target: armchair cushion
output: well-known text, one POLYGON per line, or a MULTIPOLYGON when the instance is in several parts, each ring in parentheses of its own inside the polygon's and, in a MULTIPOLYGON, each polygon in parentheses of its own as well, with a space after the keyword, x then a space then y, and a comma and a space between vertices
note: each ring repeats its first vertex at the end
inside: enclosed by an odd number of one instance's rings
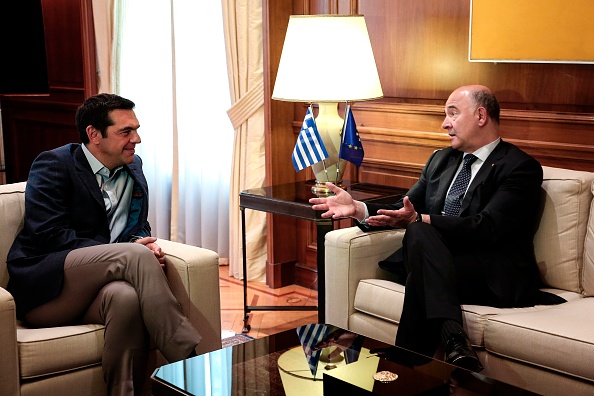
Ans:
POLYGON ((53 375, 101 364, 104 339, 104 326, 96 324, 32 329, 18 323, 17 328, 17 341, 19 349, 20 374, 21 380, 27 380, 42 376, 53 375))
MULTIPOLYGON (((594 296, 594 216, 590 215, 587 226, 586 235, 584 246, 584 255, 583 260, 584 260, 582 276, 583 294, 586 296, 594 296)), ((594 213, 594 200, 593 200, 590 207, 590 213, 594 213)), ((591 192, 594 196, 594 182, 591 183, 591 192)))
POLYGON ((545 197, 544 208, 539 227, 534 240, 535 253, 542 280, 549 287, 566 290, 578 293, 582 292, 580 281, 580 277, 583 266, 583 251, 591 199, 592 173, 546 167, 543 167, 544 175, 543 186, 545 197))
POLYGON ((5 185, 0 185, 0 228, 2 232, 0 239, 0 287, 6 288, 8 281, 8 273, 6 265, 6 259, 10 248, 16 236, 23 226, 24 220, 24 197, 26 182, 5 185))
POLYGON ((591 358, 594 354, 594 333, 591 329, 594 325, 594 317, 583 314, 594 311, 594 300, 587 298, 583 298, 570 304, 564 304, 535 312, 524 312, 520 311, 505 315, 499 315, 489 320, 485 334, 485 346, 488 351, 499 355, 530 363, 540 367, 545 367, 563 373, 568 373, 594 382, 594 367, 591 363, 591 358))
POLYGON ((387 321, 398 324, 401 316, 404 299, 404 286, 397 283, 381 279, 362 279, 359 283, 356 293, 354 304, 356 310, 364 313, 373 315, 387 321), (380 304, 377 302, 385 302, 380 304))

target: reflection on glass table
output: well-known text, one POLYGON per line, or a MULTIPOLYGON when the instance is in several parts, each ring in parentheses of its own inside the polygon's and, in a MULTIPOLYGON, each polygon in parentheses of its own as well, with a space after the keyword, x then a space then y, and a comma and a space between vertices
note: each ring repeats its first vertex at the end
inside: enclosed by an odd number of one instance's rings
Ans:
POLYGON ((157 369, 154 375, 164 379, 171 385, 186 395, 232 395, 232 354, 233 348, 229 347, 198 356, 193 358, 172 363, 164 366, 157 369))
POLYGON ((173 394, 196 395, 221 395, 244 394, 239 389, 244 387, 245 393, 278 391, 282 389, 284 395, 322 395, 322 371, 334 369, 356 361, 359 357, 364 337, 333 326, 311 324, 295 329, 293 347, 274 352, 269 344, 258 347, 257 342, 252 342, 222 349, 192 358, 166 365, 157 369, 152 377, 165 381, 172 389, 173 394), (273 352, 266 356, 267 351, 273 352))
POLYGON ((372 394, 383 395, 447 395, 451 394, 468 395, 526 395, 530 392, 448 364, 440 360, 434 359, 383 343, 331 325, 310 324, 263 338, 232 346, 158 368, 152 376, 153 396, 184 395, 287 395, 291 396, 372 394))

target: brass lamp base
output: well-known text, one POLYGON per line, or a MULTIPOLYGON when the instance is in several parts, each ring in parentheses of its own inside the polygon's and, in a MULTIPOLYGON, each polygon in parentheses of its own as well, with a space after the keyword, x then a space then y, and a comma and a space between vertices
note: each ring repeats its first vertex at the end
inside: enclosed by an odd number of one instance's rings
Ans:
MULTIPOLYGON (((333 193, 327 186, 326 188, 326 182, 322 182, 317 180, 314 186, 312 186, 311 190, 313 194, 319 197, 326 197, 334 194, 333 193)), ((341 188, 344 188, 342 181, 332 181, 332 183, 341 188)))

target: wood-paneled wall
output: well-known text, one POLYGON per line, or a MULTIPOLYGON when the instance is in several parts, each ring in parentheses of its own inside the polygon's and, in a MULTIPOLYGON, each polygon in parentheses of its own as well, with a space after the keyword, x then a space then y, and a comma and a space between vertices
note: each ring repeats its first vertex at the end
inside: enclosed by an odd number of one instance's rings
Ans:
MULTIPOLYGON (((444 117, 443 105, 451 92, 460 85, 482 84, 491 88, 501 103, 501 138, 517 145, 535 157, 544 165, 594 171, 594 64, 478 63, 468 61, 469 22, 470 0, 302 0, 282 1, 264 0, 265 53, 266 136, 267 184, 275 184, 314 178, 310 170, 295 173, 289 160, 305 111, 303 105, 270 100, 289 16, 293 14, 361 14, 365 16, 385 98, 373 101, 354 103, 353 110, 365 152, 364 164, 358 169, 349 164, 345 178, 400 187, 409 187, 414 183, 431 152, 450 143, 440 125, 444 117)), ((284 232, 287 220, 269 215, 268 265, 294 265, 310 275, 296 275, 296 279, 306 279, 304 286, 315 278, 315 233, 309 224, 295 222, 293 234, 284 232), (295 249, 283 248, 295 245, 295 249)), ((315 45, 315 37, 304 37, 304 55, 308 45, 315 45)), ((308 67, 304 66, 304 72, 315 73, 315 59, 308 67)), ((348 56, 344 64, 348 68, 348 56)))
MULTIPOLYGON (((68 143, 80 141, 75 126, 74 117, 76 109, 88 96, 97 93, 95 52, 91 0, 42 0, 43 17, 45 32, 50 94, 43 96, 0 96, 0 104, 2 111, 2 119, 7 182, 26 181, 31 163, 40 152, 68 143)), ((0 53, 1 58, 10 60, 10 54, 0 53)))

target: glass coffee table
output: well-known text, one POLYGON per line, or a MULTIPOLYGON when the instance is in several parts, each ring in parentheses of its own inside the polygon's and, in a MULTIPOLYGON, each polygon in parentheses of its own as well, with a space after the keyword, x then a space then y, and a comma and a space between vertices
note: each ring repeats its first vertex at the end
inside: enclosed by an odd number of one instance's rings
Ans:
POLYGON ((185 360, 169 364, 156 369, 151 377, 153 396, 184 395, 335 395, 446 395, 453 394, 476 395, 529 395, 533 393, 445 363, 344 330, 335 326, 312 324, 252 341, 218 350, 185 360))

